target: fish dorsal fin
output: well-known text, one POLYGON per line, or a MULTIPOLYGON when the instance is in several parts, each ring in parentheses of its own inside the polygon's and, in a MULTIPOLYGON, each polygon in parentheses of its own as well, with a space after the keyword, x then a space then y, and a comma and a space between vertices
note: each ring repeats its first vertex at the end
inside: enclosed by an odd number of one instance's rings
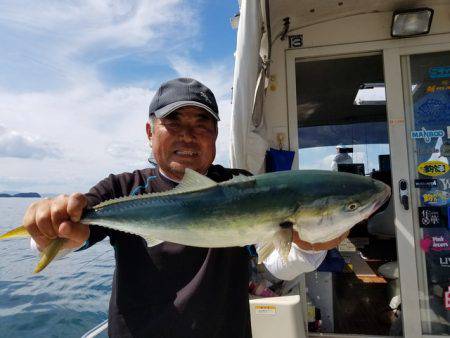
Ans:
POLYGON ((133 200, 147 199, 152 198, 164 196, 169 196, 184 193, 197 191, 217 186, 216 182, 203 175, 200 174, 193 170, 186 168, 185 170, 185 174, 181 182, 173 189, 167 191, 161 192, 142 194, 143 195, 128 196, 112 199, 102 202, 98 204, 93 207, 95 209, 99 209, 110 205, 133 200))
POLYGON ((184 176, 182 180, 178 186, 173 190, 180 191, 191 191, 205 189, 213 187, 217 185, 217 183, 209 178, 191 169, 187 168, 186 167, 184 176))

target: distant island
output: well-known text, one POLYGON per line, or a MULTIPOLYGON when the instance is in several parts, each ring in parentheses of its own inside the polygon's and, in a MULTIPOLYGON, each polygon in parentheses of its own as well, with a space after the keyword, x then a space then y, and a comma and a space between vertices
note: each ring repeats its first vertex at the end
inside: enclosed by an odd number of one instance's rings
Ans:
POLYGON ((39 198, 42 196, 38 193, 34 192, 28 192, 24 193, 18 193, 12 194, 4 193, 0 193, 0 197, 9 197, 14 198, 12 197, 27 198, 39 198))

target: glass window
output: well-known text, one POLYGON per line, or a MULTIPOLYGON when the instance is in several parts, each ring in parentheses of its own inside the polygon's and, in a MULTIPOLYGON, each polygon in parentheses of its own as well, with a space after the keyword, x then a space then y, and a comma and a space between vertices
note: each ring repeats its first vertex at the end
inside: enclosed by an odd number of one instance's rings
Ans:
POLYGON ((418 237, 416 246, 419 264, 418 268, 420 289, 423 296, 420 301, 423 333, 428 334, 450 335, 450 236, 449 232, 450 170, 449 164, 450 154, 450 52, 413 55, 409 57, 411 83, 415 87, 410 93, 413 108, 412 121, 412 128, 409 132, 414 174, 416 185, 417 210, 414 210, 418 237))

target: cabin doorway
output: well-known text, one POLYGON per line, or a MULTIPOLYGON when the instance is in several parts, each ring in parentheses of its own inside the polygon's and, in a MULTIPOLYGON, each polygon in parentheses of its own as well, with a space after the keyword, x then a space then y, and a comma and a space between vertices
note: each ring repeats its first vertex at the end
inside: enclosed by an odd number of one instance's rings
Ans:
MULTIPOLYGON (((383 65, 383 57, 380 53, 309 59, 297 59, 295 65, 298 139, 298 168, 303 169, 320 169, 341 171, 373 177, 384 182, 392 187, 392 180, 390 160, 389 129, 386 106, 386 95, 383 65)), ((351 231, 347 240, 336 249, 329 252, 325 261, 317 271, 306 274, 307 311, 309 332, 369 335, 402 336, 402 317, 397 255, 396 235, 394 221, 394 204, 392 198, 379 211, 368 220, 356 225, 351 231)))

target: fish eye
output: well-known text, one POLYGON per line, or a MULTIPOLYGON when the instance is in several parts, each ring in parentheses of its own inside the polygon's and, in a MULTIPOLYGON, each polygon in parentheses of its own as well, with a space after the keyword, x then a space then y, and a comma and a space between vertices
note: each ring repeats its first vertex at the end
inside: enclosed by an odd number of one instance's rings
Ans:
POLYGON ((346 207, 346 211, 351 211, 349 212, 356 210, 358 207, 359 209, 360 204, 357 202, 350 202, 346 207))

